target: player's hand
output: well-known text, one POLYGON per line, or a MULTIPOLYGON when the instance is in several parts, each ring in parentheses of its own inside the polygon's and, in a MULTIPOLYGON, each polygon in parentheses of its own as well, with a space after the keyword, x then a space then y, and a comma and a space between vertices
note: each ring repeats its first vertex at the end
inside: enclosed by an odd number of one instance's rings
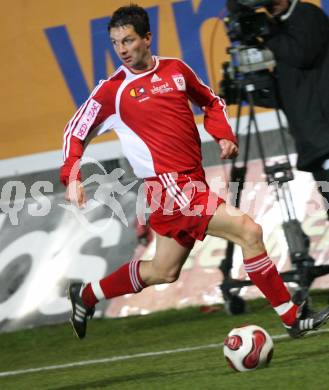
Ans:
POLYGON ((86 201, 86 197, 84 188, 82 183, 78 180, 74 180, 68 184, 65 195, 65 199, 69 202, 78 207, 81 208, 85 207, 86 201))
POLYGON ((220 155, 221 159, 228 159, 236 157, 239 153, 239 150, 237 145, 233 142, 229 140, 225 139, 221 139, 219 142, 219 144, 221 151, 220 155))

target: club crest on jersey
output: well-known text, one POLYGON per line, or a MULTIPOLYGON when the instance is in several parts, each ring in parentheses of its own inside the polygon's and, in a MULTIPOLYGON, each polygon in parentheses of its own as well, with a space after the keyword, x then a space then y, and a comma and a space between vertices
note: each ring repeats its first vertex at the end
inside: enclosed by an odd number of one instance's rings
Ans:
POLYGON ((171 76, 177 88, 177 90, 184 91, 186 90, 186 85, 184 77, 182 74, 175 74, 171 76))
POLYGON ((132 88, 129 93, 131 94, 129 95, 135 98, 138 98, 145 94, 145 89, 142 87, 135 87, 137 88, 132 88))

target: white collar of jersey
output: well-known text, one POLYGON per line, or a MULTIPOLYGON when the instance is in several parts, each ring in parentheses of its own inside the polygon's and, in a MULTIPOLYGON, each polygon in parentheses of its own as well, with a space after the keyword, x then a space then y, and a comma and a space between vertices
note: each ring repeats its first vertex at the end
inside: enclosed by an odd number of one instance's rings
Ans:
POLYGON ((158 68, 159 64, 159 57, 157 56, 152 56, 152 58, 154 62, 154 66, 150 69, 144 72, 139 73, 135 73, 130 70, 129 68, 124 65, 121 65, 122 68, 125 72, 127 76, 127 78, 138 78, 142 76, 144 76, 155 71, 158 68))

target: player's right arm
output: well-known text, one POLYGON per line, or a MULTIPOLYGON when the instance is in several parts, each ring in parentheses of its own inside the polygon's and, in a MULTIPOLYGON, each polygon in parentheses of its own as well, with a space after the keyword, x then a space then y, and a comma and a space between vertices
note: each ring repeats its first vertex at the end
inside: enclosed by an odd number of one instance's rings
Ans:
POLYGON ((114 100, 110 94, 110 90, 109 81, 105 81, 100 83, 94 90, 87 100, 78 110, 65 127, 63 143, 63 164, 60 170, 60 180, 67 188, 66 190, 65 199, 79 207, 83 206, 86 199, 81 177, 80 166, 80 161, 87 145, 92 138, 109 130, 113 127, 111 118, 114 117, 115 109, 114 100))
POLYGON ((80 208, 84 207, 86 202, 86 196, 85 192, 84 187, 80 180, 76 180, 69 182, 69 183, 66 188, 65 199, 67 201, 76 206, 80 208))

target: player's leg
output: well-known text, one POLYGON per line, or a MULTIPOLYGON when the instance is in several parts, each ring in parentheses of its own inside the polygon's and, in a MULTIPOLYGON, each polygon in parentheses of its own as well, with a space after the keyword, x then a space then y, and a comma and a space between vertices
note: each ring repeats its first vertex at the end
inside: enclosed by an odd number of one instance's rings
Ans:
POLYGON ((139 270, 141 278, 147 287, 148 286, 156 284, 169 283, 176 281, 179 276, 181 269, 191 250, 181 245, 172 238, 156 234, 156 253, 152 261, 141 261, 139 270))
POLYGON ((276 267, 269 257, 264 246, 261 226, 255 223, 248 215, 244 214, 239 210, 229 205, 221 204, 208 224, 207 234, 227 239, 241 246, 243 254, 245 268, 251 280, 262 292, 280 317, 292 337, 299 337, 307 331, 317 328, 326 322, 329 317, 329 310, 328 308, 307 318, 302 318, 299 308, 291 301, 291 296, 278 272, 276 267))
POLYGON ((74 331, 79 338, 85 338, 87 319, 93 315, 95 306, 100 300, 109 299, 125 294, 138 293, 144 288, 151 285, 157 284, 174 282, 178 277, 181 269, 191 249, 184 247, 171 238, 166 237, 156 234, 156 253, 153 259, 149 261, 135 260, 129 262, 121 266, 115 271, 99 281, 88 283, 85 286, 80 283, 75 283, 69 286, 69 296, 71 300, 73 311, 71 321, 74 331))
POLYGON ((224 238, 241 246, 244 260, 244 264, 250 278, 256 286, 260 289, 271 304, 281 317, 285 324, 290 325, 293 323, 296 317, 297 306, 291 302, 290 295, 277 271, 276 267, 271 261, 267 255, 262 236, 262 228, 257 224, 247 215, 235 208, 225 204, 221 204, 218 208, 215 214, 211 219, 208 225, 207 234, 224 238))
POLYGON ((263 242, 261 226, 253 221, 249 216, 238 209, 222 202, 218 207, 215 214, 210 219, 206 233, 210 235, 223 238, 233 242, 241 247, 244 258, 250 258, 258 255, 266 250, 263 242))
POLYGON ((190 251, 190 249, 184 247, 178 243, 172 238, 166 237, 156 234, 156 252, 153 259, 149 261, 135 260, 128 262, 109 275, 99 281, 87 284, 82 294, 83 299, 88 306, 94 306, 99 300, 108 299, 130 293, 136 293, 140 291, 144 288, 151 285, 172 282, 176 280, 179 274, 180 270, 186 259, 190 251))

